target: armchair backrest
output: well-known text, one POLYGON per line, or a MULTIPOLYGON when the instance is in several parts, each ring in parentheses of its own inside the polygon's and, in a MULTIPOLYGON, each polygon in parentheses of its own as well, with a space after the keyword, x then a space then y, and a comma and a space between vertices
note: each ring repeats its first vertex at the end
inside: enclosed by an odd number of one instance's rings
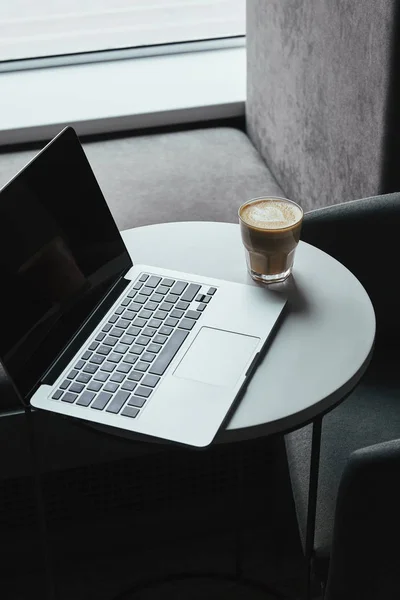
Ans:
POLYGON ((399 49, 399 3, 394 0, 247 0, 247 17, 248 86, 246 112, 248 133, 287 196, 298 202, 307 210, 353 199, 399 190, 400 142, 396 133, 400 118, 398 107, 400 91, 398 69, 399 49))

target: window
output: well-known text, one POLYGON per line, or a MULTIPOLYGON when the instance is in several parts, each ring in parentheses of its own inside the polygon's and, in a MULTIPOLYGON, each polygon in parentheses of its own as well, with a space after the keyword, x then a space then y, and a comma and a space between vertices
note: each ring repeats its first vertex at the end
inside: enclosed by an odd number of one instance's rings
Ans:
POLYGON ((245 0, 35 0, 0 0, 0 61, 9 61, 29 58, 44 57, 181 42, 238 36, 245 35, 245 0))

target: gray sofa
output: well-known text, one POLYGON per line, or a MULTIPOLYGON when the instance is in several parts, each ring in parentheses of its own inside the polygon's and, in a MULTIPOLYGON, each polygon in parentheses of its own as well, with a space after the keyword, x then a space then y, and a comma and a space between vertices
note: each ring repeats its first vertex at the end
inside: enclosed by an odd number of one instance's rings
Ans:
MULTIPOLYGON (((343 201, 390 191, 397 165, 393 159, 390 114, 393 82, 390 71, 395 2, 383 0, 359 3, 340 0, 321 0, 317 5, 311 0, 247 0, 248 92, 245 121, 239 129, 221 123, 179 131, 138 136, 131 132, 101 141, 85 141, 85 150, 118 225, 122 229, 158 222, 182 220, 211 220, 236 222, 237 207, 245 199, 264 194, 285 195, 297 201, 307 210, 343 201)), ((140 447, 118 439, 105 439, 55 415, 36 413, 35 417, 44 451, 44 469, 59 469, 115 458, 140 451, 140 447)), ((11 457, 0 477, 14 477, 27 472, 22 412, 4 375, 0 380, 0 406, 4 413, 0 421, 0 453, 11 457)), ((35 150, 8 150, 0 152, 0 186, 35 154, 35 150)))

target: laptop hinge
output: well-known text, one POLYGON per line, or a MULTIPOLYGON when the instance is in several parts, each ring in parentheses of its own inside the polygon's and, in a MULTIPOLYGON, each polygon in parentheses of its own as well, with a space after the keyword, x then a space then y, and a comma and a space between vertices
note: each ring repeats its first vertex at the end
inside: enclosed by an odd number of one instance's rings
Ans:
POLYGON ((102 320, 105 315, 131 281, 124 278, 125 273, 117 281, 111 289, 89 316, 59 356, 55 360, 41 379, 42 384, 53 385, 56 380, 92 332, 102 320))

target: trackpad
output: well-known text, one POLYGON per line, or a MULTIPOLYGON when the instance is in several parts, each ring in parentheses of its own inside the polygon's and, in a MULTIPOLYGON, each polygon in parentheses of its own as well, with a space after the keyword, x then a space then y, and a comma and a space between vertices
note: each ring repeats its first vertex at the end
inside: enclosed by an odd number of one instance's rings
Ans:
POLYGON ((200 331, 175 371, 173 376, 222 387, 234 387, 241 375, 249 365, 259 343, 260 338, 207 327, 203 327, 200 331))

